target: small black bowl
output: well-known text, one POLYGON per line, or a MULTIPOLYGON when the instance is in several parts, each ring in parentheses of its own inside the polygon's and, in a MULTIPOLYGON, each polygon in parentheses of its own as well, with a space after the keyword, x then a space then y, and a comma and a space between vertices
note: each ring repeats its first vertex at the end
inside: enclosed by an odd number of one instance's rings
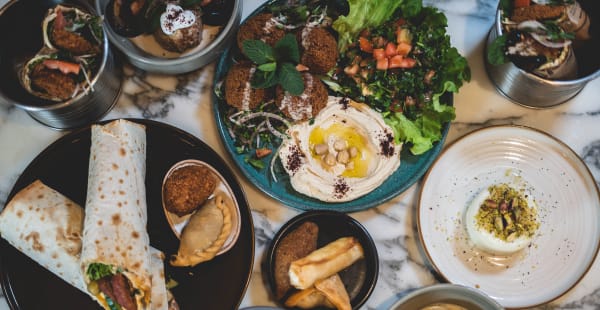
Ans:
MULTIPOLYGON (((276 250, 281 240, 287 235, 303 223, 307 221, 311 221, 319 226, 319 231, 317 243, 317 248, 322 247, 342 237, 348 237, 352 236, 357 238, 363 248, 364 254, 364 258, 359 260, 349 267, 339 272, 339 274, 348 292, 351 304, 353 309, 358 309, 367 301, 374 289, 378 278, 378 271, 379 267, 377 250, 373 240, 367 230, 356 220, 347 214, 335 211, 307 211, 293 218, 283 225, 273 238, 270 244, 265 257, 262 270, 270 289, 271 297, 275 296, 275 281, 274 277, 275 255, 276 250)), ((285 300, 276 300, 282 307, 285 300)))

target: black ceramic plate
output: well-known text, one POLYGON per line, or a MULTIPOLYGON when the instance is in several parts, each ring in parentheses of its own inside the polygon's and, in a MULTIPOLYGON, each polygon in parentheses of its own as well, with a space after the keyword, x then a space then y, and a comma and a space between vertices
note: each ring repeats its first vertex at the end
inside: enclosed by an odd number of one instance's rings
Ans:
MULTIPOLYGON (((181 160, 190 158, 203 160, 217 169, 230 185, 238 201, 241 218, 241 231, 237 242, 231 250, 208 262, 200 264, 193 268, 172 267, 166 262, 165 267, 166 276, 175 279, 179 284, 172 291, 181 309, 237 309, 248 285, 253 265, 254 249, 254 235, 251 214, 244 194, 234 175, 217 153, 199 139, 170 125, 148 120, 131 120, 145 125, 147 137, 146 186, 148 213, 148 231, 151 245, 169 256, 177 251, 179 241, 170 228, 164 214, 161 202, 161 186, 164 175, 173 164, 181 160)), ((63 281, 8 244, 5 240, 0 239, 0 277, 3 290, 11 309, 101 309, 99 305, 87 295, 63 281)), ((91 128, 87 127, 64 136, 52 144, 34 159, 23 172, 9 195, 8 201, 21 189, 38 179, 83 206, 86 195, 91 128)))
MULTIPOLYGON (((367 300, 371 294, 376 284, 378 276, 378 256, 376 247, 369 233, 358 221, 344 213, 333 211, 307 211, 293 218, 283 225, 273 238, 265 257, 264 266, 265 276, 271 290, 271 295, 275 296, 274 274, 275 258, 275 252, 282 239, 296 228, 306 221, 311 221, 319 226, 319 231, 317 245, 318 249, 339 238, 352 236, 357 238, 363 248, 364 254, 364 258, 359 260, 349 267, 339 272, 341 278, 351 299, 351 304, 353 309, 359 309, 367 300)), ((279 302, 283 305, 283 301, 279 302)))

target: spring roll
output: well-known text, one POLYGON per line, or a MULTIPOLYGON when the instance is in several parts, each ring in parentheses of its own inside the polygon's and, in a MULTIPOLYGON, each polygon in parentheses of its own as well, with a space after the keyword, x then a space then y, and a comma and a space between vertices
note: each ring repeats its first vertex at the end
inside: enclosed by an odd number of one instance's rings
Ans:
POLYGON ((135 309, 146 309, 150 308, 151 288, 151 261, 149 239, 146 229, 147 219, 145 182, 146 138, 145 126, 124 120, 117 120, 104 125, 93 125, 91 131, 91 144, 88 175, 88 184, 86 201, 81 259, 81 271, 89 292, 94 295, 103 306, 118 305, 128 310, 135 309))
MULTIPOLYGON (((15 195, 0 214, 0 235, 14 247, 57 276, 97 301, 97 297, 89 292, 80 269, 80 259, 85 211, 77 204, 57 191, 49 187, 38 179, 15 195)), ((151 247, 152 291, 151 310, 165 310, 176 303, 166 288, 164 273, 164 254, 160 251, 151 247)), ((102 305, 108 310, 108 306, 102 305)))
POLYGON ((302 290, 311 287, 318 280, 327 278, 335 274, 351 265, 356 261, 364 256, 364 252, 358 240, 354 237, 344 237, 330 243, 325 246, 314 251, 307 256, 298 260, 292 262, 289 269, 290 283, 298 289, 302 290))

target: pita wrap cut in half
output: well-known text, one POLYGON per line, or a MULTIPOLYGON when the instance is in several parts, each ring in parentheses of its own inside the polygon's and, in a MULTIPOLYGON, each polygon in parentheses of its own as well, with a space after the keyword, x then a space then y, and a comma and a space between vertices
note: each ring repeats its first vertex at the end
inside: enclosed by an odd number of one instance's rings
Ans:
POLYGON ((128 310, 135 309, 148 309, 150 305, 151 289, 151 264, 149 237, 146 230, 147 218, 145 180, 146 140, 145 126, 125 120, 117 120, 104 125, 92 125, 91 130, 91 143, 88 176, 88 184, 86 201, 81 259, 81 270, 90 293, 94 295, 104 307, 117 305, 128 310))
MULTIPOLYGON (((95 296, 89 292, 80 270, 80 252, 82 245, 83 220, 85 215, 83 208, 60 193, 44 184, 40 180, 36 180, 15 195, 0 214, 0 235, 13 246, 39 264, 76 288, 97 300, 95 296)), ((176 309, 177 305, 165 284, 164 269, 164 254, 157 249, 151 248, 152 289, 151 304, 151 309, 155 310, 176 309)), ((104 304, 104 309, 111 309, 104 304)))

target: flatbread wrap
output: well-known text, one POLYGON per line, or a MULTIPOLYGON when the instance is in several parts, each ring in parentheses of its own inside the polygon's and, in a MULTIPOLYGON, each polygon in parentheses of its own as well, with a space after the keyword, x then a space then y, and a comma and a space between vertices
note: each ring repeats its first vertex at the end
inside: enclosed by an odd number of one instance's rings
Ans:
POLYGON ((47 186, 37 179, 15 195, 0 214, 0 235, 14 247, 60 278, 81 290, 85 291, 85 285, 79 269, 79 256, 81 249, 81 239, 83 228, 84 210, 68 198, 47 186))
POLYGON ((145 182, 146 138, 145 126, 125 120, 117 120, 104 125, 93 125, 91 129, 91 142, 84 224, 81 258, 81 271, 89 292, 94 295, 103 306, 113 308, 117 305, 126 310, 145 309, 150 308, 151 288, 151 261, 149 239, 146 229, 147 219, 145 182))
MULTIPOLYGON (((10 244, 55 275, 96 300, 95 296, 89 292, 83 278, 80 268, 80 259, 83 225, 85 213, 83 208, 57 191, 44 184, 41 180, 36 180, 15 195, 0 214, 0 235, 10 244)), ((152 290, 151 309, 156 310, 171 309, 176 303, 166 287, 164 272, 164 254, 160 251, 151 247, 152 290)))

